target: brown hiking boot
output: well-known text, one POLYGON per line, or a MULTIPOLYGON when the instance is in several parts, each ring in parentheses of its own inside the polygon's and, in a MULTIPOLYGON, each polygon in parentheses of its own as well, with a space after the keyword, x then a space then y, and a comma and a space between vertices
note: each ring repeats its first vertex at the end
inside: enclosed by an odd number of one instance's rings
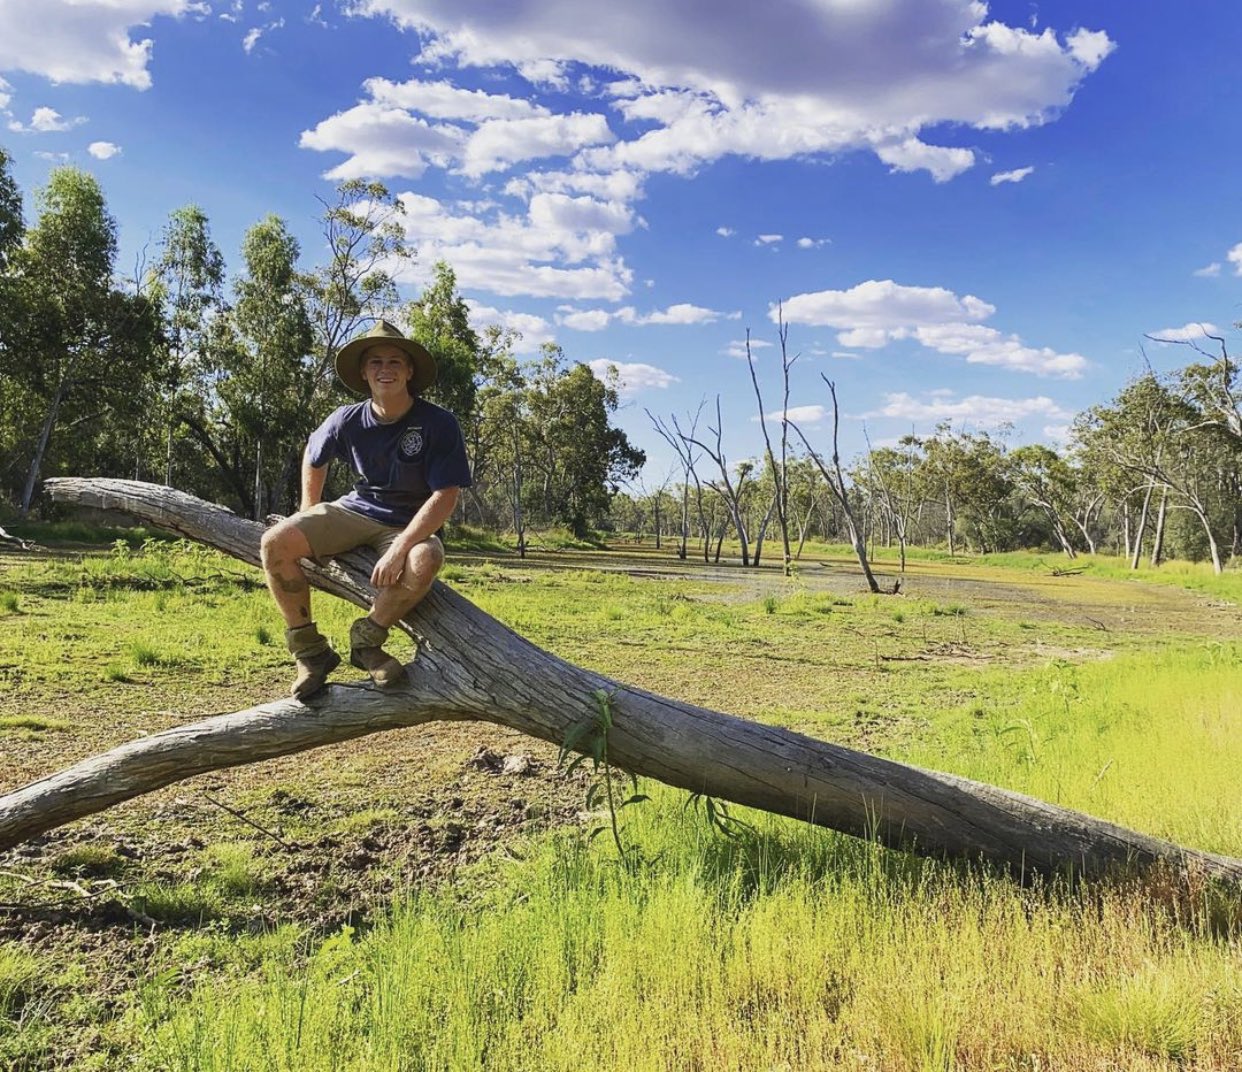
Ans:
POLYGON ((368 617, 357 619, 352 625, 350 633, 351 648, 350 661, 356 668, 368 671, 375 685, 381 688, 390 688, 406 683, 405 668, 399 661, 381 649, 389 634, 389 629, 381 626, 368 617))
POLYGON ((340 664, 340 658, 312 622, 304 626, 286 630, 286 641, 289 651, 296 657, 297 675, 291 690, 292 697, 303 701, 325 688, 327 676, 340 664))

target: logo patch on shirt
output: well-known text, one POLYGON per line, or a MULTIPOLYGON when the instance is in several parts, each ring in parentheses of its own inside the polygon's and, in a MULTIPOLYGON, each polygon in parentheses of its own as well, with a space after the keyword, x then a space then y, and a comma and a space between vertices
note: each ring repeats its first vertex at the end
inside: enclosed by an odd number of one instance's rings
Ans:
POLYGON ((424 445, 424 440, 421 428, 411 428, 402 435, 399 445, 400 456, 404 459, 412 459, 422 452, 424 445))

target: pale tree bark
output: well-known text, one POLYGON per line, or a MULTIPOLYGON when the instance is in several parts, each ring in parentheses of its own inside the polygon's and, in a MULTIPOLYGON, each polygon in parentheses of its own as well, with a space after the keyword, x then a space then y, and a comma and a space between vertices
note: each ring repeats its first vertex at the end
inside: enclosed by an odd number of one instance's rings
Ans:
MULTIPOLYGON (((783 306, 778 304, 778 335, 781 347, 783 380, 783 398, 781 416, 781 451, 778 465, 767 429, 767 418, 752 351, 750 329, 746 329, 745 341, 747 362, 758 407, 758 417, 765 444, 766 459, 774 480, 775 496, 773 502, 782 538, 784 576, 792 576, 792 559, 790 547, 788 516, 788 475, 787 471, 789 392, 790 369, 798 355, 790 359, 787 345, 788 327, 783 320, 783 306)), ((754 566, 759 567, 763 538, 767 522, 766 517, 755 546, 754 566)))
MULTIPOLYGON (((727 507, 739 540, 742 565, 747 568, 751 565, 747 530, 742 503, 743 493, 750 470, 749 464, 745 463, 738 468, 738 479, 736 487, 730 477, 730 468, 722 443, 723 422, 721 417, 720 396, 716 397, 717 423, 715 427, 708 426, 708 431, 714 433, 716 445, 714 450, 698 439, 685 437, 687 449, 693 444, 705 452, 715 463, 721 474, 720 482, 706 481, 707 486, 714 490, 727 507)), ((721 531, 715 558, 718 562, 725 530, 721 531)))
POLYGON ((1167 487, 1162 490, 1161 502, 1158 511, 1150 561, 1151 567, 1157 567, 1161 564, 1163 557, 1163 545, 1168 503, 1168 491, 1167 487))
MULTIPOLYGON (((873 757, 782 729, 743 720, 631 688, 560 660, 509 630, 440 582, 402 625, 418 640, 419 652, 409 669, 408 687, 387 693, 356 685, 332 685, 308 706, 286 698, 137 739, 0 797, 0 851, 75 819, 205 771, 255 762, 374 733, 439 720, 480 720, 498 723, 557 744, 574 724, 597 713, 602 693, 614 713, 607 754, 618 767, 697 793, 793 817, 918 853, 987 859, 1015 871, 1101 876, 1126 868, 1159 863, 1232 884, 1242 884, 1242 860, 1191 850, 1006 790, 873 757)), ((252 563, 257 562, 261 526, 174 490, 130 481, 65 479, 48 482, 53 500, 122 511, 252 563)), ((374 594, 366 582, 373 556, 355 553, 310 572, 315 585, 364 606, 374 594)))
POLYGON ((838 441, 839 433, 839 407, 834 383, 821 373, 821 378, 828 387, 833 405, 833 448, 832 461, 833 471, 829 471, 821 456, 813 449, 797 424, 788 421, 805 446, 811 459, 820 472, 841 509, 846 522, 849 539, 871 592, 879 594, 880 587, 870 566, 862 533, 853 513, 840 462, 838 441))
POLYGON ((1130 570, 1138 570, 1149 513, 1150 501, 1155 486, 1149 483, 1144 490, 1144 496, 1130 559, 1130 570))
POLYGON ((702 484, 696 469, 698 459, 691 446, 697 433, 697 425, 705 400, 700 404, 691 421, 688 416, 690 431, 683 434, 675 414, 671 416, 672 430, 649 410, 645 411, 655 430, 675 451, 683 470, 682 501, 682 526, 678 557, 683 560, 687 560, 689 532, 689 482, 693 480, 696 498, 696 506, 700 528, 703 533, 703 562, 708 563, 708 526, 704 509, 702 484))

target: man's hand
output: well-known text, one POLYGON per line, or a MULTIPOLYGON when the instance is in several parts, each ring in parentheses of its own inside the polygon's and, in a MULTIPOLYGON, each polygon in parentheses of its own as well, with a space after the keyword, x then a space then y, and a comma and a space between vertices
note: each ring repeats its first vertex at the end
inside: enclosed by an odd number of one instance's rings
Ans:
POLYGON ((407 551, 398 543, 393 544, 377 561, 370 579, 373 586, 377 588, 383 588, 390 587, 398 583, 405 568, 407 551))

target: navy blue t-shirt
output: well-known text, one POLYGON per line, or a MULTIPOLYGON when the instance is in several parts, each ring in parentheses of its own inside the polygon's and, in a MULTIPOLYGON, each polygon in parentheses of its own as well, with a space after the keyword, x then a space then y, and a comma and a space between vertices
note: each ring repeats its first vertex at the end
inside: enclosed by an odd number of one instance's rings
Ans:
POLYGON ((340 506, 389 526, 405 527, 434 491, 450 487, 469 487, 472 482, 463 436, 456 418, 446 410, 423 399, 416 399, 410 410, 397 421, 385 424, 376 417, 369 400, 336 409, 308 439, 309 463, 320 468, 334 459, 346 462, 361 476, 351 492, 336 501, 340 506))

